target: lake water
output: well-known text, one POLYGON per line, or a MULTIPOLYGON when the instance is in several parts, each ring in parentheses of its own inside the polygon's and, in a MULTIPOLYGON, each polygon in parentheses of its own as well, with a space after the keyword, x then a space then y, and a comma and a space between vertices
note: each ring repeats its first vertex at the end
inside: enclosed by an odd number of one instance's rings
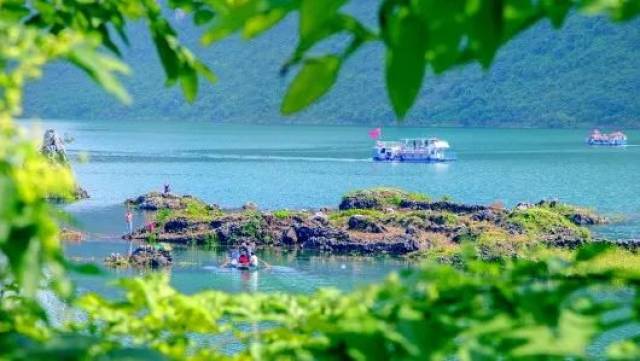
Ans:
MULTIPOLYGON (((70 121, 47 121, 39 126, 54 128, 76 139, 67 147, 74 160, 88 155, 87 163, 74 162, 75 173, 80 184, 88 190, 92 198, 72 205, 67 208, 91 234, 91 240, 79 246, 69 246, 69 253, 79 257, 99 259, 114 250, 122 251, 124 246, 116 237, 124 228, 121 204, 124 199, 162 188, 163 183, 170 183, 174 192, 194 195, 222 207, 237 208, 247 201, 254 201, 262 208, 314 208, 337 205, 342 194, 353 189, 377 186, 392 186, 439 196, 448 195, 461 202, 484 203, 499 201, 511 206, 519 202, 553 198, 594 208, 604 213, 622 217, 622 222, 595 230, 602 235, 614 238, 640 238, 640 145, 640 131, 627 132, 631 146, 620 148, 595 148, 583 144, 588 130, 508 129, 450 129, 395 127, 383 129, 383 137, 390 140, 418 136, 437 136, 448 140, 459 159, 451 164, 395 164, 375 163, 370 160, 372 143, 365 127, 227 125, 176 120, 172 122, 70 121)), ((407 266, 397 260, 368 260, 344 258, 330 263, 308 255, 283 257, 268 254, 278 265, 270 273, 260 272, 257 280, 245 281, 237 274, 213 268, 219 255, 216 251, 184 250, 178 257, 181 263, 173 267, 174 284, 188 292, 203 288, 217 288, 230 291, 253 290, 307 292, 319 286, 335 286, 348 289, 356 285, 380 279, 391 270, 407 266)))

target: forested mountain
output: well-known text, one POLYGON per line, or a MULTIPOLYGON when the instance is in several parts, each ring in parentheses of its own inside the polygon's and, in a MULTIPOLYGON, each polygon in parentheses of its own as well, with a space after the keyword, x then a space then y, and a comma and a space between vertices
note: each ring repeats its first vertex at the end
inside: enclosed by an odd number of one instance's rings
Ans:
MULTIPOLYGON (((124 120, 149 119, 203 120, 216 122, 374 124, 387 124, 395 122, 384 85, 382 46, 367 45, 347 62, 335 87, 325 98, 302 113, 286 118, 279 114, 280 101, 292 74, 286 78, 279 77, 279 68, 295 47, 297 20, 290 17, 263 36, 248 42, 235 38, 204 48, 198 46, 199 31, 187 25, 187 19, 175 23, 182 31, 183 39, 218 75, 219 81, 215 86, 202 83, 196 104, 186 105, 178 88, 166 88, 157 56, 142 25, 132 32, 131 46, 123 57, 133 68, 133 75, 123 80, 134 98, 133 106, 124 106, 92 85, 84 74, 68 66, 54 65, 43 79, 28 87, 25 108, 26 117, 124 120)), ((485 72, 476 64, 439 76, 427 74, 421 95, 405 120, 405 124, 443 126, 570 127, 610 126, 640 127, 640 21, 614 25, 604 18, 571 15, 561 31, 555 31, 548 22, 540 23, 508 44, 499 53, 491 69, 485 72)), ((375 23, 374 9, 366 1, 351 5, 348 10, 370 24, 375 23)), ((327 51, 344 39, 337 39, 317 52, 327 51)))

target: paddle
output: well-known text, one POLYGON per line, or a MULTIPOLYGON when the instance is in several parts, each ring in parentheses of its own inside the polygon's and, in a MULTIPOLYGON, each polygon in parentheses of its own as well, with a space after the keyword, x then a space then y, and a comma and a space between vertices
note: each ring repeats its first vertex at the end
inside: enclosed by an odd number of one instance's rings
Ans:
POLYGON ((260 263, 261 261, 267 268, 271 268, 272 266, 268 263, 265 261, 261 259, 258 259, 260 263))

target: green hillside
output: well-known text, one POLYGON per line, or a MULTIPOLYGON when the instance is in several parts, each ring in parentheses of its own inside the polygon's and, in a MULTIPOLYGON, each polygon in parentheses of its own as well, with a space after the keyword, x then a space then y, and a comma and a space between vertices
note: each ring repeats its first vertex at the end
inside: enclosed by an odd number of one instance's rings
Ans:
MULTIPOLYGON (((490 71, 482 71, 479 66, 473 65, 439 76, 428 74, 422 94, 405 120, 407 124, 441 126, 566 127, 614 126, 640 127, 640 55, 640 21, 615 26, 605 19, 575 15, 570 17, 561 31, 554 31, 548 23, 539 24, 508 44, 500 52, 490 71)), ((217 74, 220 80, 216 85, 201 84, 202 90, 196 103, 190 106, 184 103, 178 89, 168 89, 163 86, 162 70, 144 28, 135 29, 130 48, 124 58, 132 65, 133 75, 125 81, 135 103, 127 108, 99 90, 80 71, 58 64, 48 71, 44 79, 28 87, 24 113, 29 117, 89 119, 165 119, 263 123, 286 122, 302 123, 369 124, 393 123, 395 119, 387 98, 383 76, 383 56, 381 47, 373 45, 364 48, 348 61, 337 84, 330 94, 304 112, 291 117, 279 116, 279 107, 288 79, 279 77, 279 68, 295 46, 296 19, 290 17, 264 36, 249 42, 233 39, 224 41, 209 48, 198 48, 198 30, 178 22, 178 26, 184 28, 185 40, 217 74)), ((351 11, 370 23, 376 19, 372 8, 361 2, 351 6, 351 11)), ((343 39, 336 39, 328 48, 336 45, 343 39)))

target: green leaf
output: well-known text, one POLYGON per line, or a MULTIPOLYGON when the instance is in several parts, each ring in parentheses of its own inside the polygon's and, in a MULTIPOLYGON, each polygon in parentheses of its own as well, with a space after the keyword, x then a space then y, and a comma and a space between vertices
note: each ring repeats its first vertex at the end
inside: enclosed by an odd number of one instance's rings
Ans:
POLYGON ((101 37, 102 44, 116 55, 119 57, 122 55, 118 47, 112 40, 108 29, 103 23, 102 25, 98 27, 98 32, 100 33, 101 37))
POLYGON ((199 61, 195 61, 194 65, 193 66, 197 73, 204 77, 206 80, 213 84, 217 82, 217 78, 216 76, 206 65, 199 61))
POLYGON ((30 14, 29 8, 26 7, 22 1, 6 1, 0 5, 0 21, 13 22, 19 21, 30 14))
POLYGON ((70 262, 66 264, 66 265, 69 270, 80 274, 91 275, 99 275, 104 273, 99 267, 94 264, 90 263, 78 263, 70 262))
POLYGON ((181 69, 179 79, 181 87, 186 98, 188 102, 193 102, 197 96, 198 86, 198 81, 197 74, 194 68, 186 65, 181 69))
POLYGON ((172 84, 177 79, 179 75, 180 63, 176 51, 171 47, 167 37, 172 35, 166 35, 165 33, 159 32, 153 32, 152 37, 165 72, 167 80, 167 84, 172 84))
POLYGON ((425 72, 425 47, 427 34, 423 23, 416 16, 406 13, 401 13, 390 19, 387 31, 388 47, 386 54, 386 81, 389 97, 396 115, 401 118, 405 115, 414 102, 421 87, 425 72))
POLYGON ((544 9, 549 17, 554 27, 559 28, 561 27, 573 4, 570 0, 542 0, 541 5, 544 9))
POLYGON ((300 36, 302 41, 304 41, 315 33, 326 27, 326 26, 332 19, 336 15, 339 8, 346 3, 346 0, 303 0, 300 6, 300 36))
POLYGON ((441 73, 458 63, 461 57, 460 50, 460 46, 466 27, 466 22, 464 2, 456 1, 424 0, 416 4, 416 11, 424 23, 428 32, 427 59, 435 73, 441 73))
POLYGON ((242 34, 244 38, 249 39, 254 37, 262 33, 270 28, 276 24, 286 16, 288 10, 282 9, 276 9, 264 14, 260 14, 249 19, 244 25, 242 34))
POLYGON ((502 41, 503 19, 503 0, 486 0, 482 1, 472 1, 468 3, 467 12, 471 19, 470 45, 480 63, 486 68, 490 65, 502 41))
POLYGON ((28 226, 24 227, 13 227, 7 238, 9 241, 1 244, 0 250, 6 255, 17 282, 21 287, 27 297, 33 297, 38 286, 37 282, 40 275, 39 262, 38 256, 40 249, 40 244, 35 240, 37 228, 33 226, 28 226))
POLYGON ((261 1, 230 1, 228 2, 216 2, 214 6, 217 18, 213 25, 201 36, 201 43, 207 45, 220 40, 241 29, 249 19, 257 15, 260 10, 262 3, 261 1))
POLYGON ((283 101, 281 109, 282 113, 287 114, 291 114, 299 111, 308 106, 326 93, 336 81, 337 75, 342 61, 338 57, 331 55, 322 57, 309 59, 305 61, 302 68, 289 87, 283 101))
POLYGON ((195 12, 193 19, 194 19, 194 23, 199 26, 207 23, 213 19, 215 15, 216 14, 212 11, 207 9, 200 9, 195 12))

